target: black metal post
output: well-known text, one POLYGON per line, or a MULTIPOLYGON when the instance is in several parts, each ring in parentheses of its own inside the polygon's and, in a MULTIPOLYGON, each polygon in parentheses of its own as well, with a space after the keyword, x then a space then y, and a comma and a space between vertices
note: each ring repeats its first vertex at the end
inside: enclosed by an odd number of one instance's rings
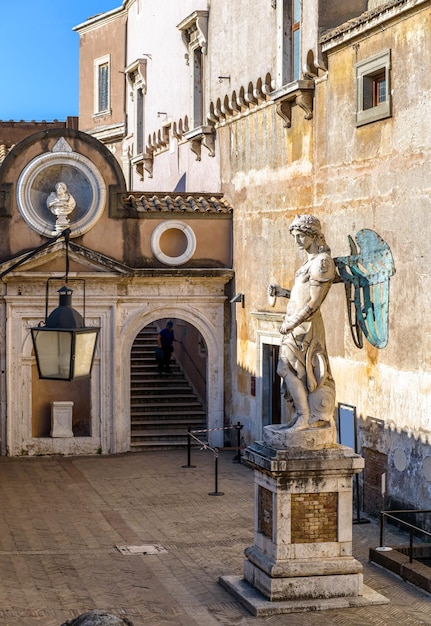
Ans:
POLYGON ((235 456, 232 460, 232 462, 236 462, 241 463, 241 432, 242 426, 240 422, 238 421, 236 426, 232 427, 237 430, 237 453, 235 456))
POLYGON ((191 465, 191 428, 189 425, 188 429, 188 433, 187 452, 187 465, 183 465, 182 467, 185 468, 193 468, 197 467, 195 465, 191 465))
POLYGON ((356 500, 356 507, 357 519, 357 523, 360 523, 361 519, 360 518, 360 504, 359 485, 359 474, 355 474, 356 490, 356 494, 355 492, 356 500))
POLYGON ((380 514, 380 547, 383 547, 384 545, 384 514, 383 510, 380 514))
POLYGON ((215 470, 215 492, 211 492, 207 495, 214 496, 220 496, 224 495, 224 493, 218 491, 218 450, 216 447, 214 450, 215 470))

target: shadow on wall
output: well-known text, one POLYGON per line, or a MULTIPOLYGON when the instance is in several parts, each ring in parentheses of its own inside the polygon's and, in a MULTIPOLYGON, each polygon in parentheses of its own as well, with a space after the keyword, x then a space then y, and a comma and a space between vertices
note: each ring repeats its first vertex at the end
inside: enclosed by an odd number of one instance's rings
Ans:
MULTIPOLYGON (((364 471, 359 475, 361 510, 378 518, 382 510, 403 510, 431 509, 431 449, 427 442, 409 432, 397 429, 381 420, 373 417, 359 415, 355 421, 355 429, 350 438, 356 441, 356 452, 364 457, 365 463, 364 471)), ((431 517, 425 514, 420 519, 415 515, 415 524, 431 532, 431 517)), ((343 444, 349 445, 348 441, 343 444)))
POLYGON ((179 193, 182 192, 186 192, 186 173, 184 173, 178 181, 176 186, 174 190, 174 194, 175 192, 179 193))

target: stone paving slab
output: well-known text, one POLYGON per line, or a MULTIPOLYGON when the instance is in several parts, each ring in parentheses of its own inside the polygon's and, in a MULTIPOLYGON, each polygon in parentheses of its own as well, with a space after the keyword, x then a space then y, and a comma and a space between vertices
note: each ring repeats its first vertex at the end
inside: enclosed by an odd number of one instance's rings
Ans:
MULTIPOLYGON (((254 492, 253 470, 244 465, 231 462, 235 453, 221 452, 218 464, 218 489, 225 494, 215 498, 214 458, 210 450, 192 451, 193 468, 181 467, 187 463, 186 451, 173 451, 147 452, 107 457, 68 457, 0 458, 0 626, 59 626, 68 619, 93 609, 100 609, 129 618, 137 626, 279 626, 289 624, 304 626, 350 625, 407 626, 431 625, 431 597, 368 561, 368 548, 378 546, 379 527, 376 521, 354 525, 354 556, 364 564, 364 581, 368 588, 388 598, 390 604, 260 617, 254 617, 218 582, 220 577, 242 577, 244 549, 253 544, 254 492), (116 546, 158 545, 167 551, 154 554, 122 554, 116 546)), ((407 541, 405 536, 391 529, 386 532, 386 544, 398 545, 407 541)))

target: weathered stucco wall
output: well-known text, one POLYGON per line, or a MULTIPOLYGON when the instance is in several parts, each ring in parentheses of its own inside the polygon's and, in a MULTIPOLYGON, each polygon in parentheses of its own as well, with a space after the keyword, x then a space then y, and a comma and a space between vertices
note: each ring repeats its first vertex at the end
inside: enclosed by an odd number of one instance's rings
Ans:
POLYGON ((236 308, 237 322, 231 336, 232 354, 236 356, 236 368, 237 386, 232 398, 232 415, 245 424, 244 435, 248 441, 261 437, 260 407, 257 398, 251 395, 251 377, 256 375, 257 357, 257 322, 252 313, 261 310, 280 313, 285 310, 286 301, 279 298, 273 310, 268 304, 267 293, 268 284, 273 281, 288 288, 301 261, 297 256, 288 231, 288 227, 296 213, 313 211, 313 177, 312 152, 313 126, 304 118, 303 111, 297 107, 293 108, 291 129, 283 128, 282 119, 277 114, 273 105, 268 105, 219 130, 220 142, 229 146, 230 161, 223 173, 224 193, 234 201, 234 264, 236 276, 235 290, 245 294, 245 308, 236 308))
POLYGON ((404 20, 396 20, 376 35, 361 39, 328 54, 329 68, 328 81, 319 85, 317 99, 326 105, 325 123, 316 143, 316 163, 325 163, 319 171, 320 192, 315 201, 331 210, 327 231, 335 255, 347 254, 346 236, 366 227, 376 230, 391 247, 397 272, 391 281, 390 306, 390 340, 385 350, 357 350, 350 341, 341 342, 337 336, 340 330, 328 328, 329 338, 334 337, 334 356, 345 357, 338 379, 338 393, 355 400, 364 414, 395 420, 413 432, 431 431, 428 396, 430 388, 430 338, 427 332, 428 312, 425 304, 430 286, 428 253, 429 245, 430 150, 431 132, 426 122, 430 113, 429 97, 431 82, 423 73, 420 60, 426 57, 430 42, 430 15, 424 11, 404 20), (391 83, 393 107, 392 117, 357 128, 353 124, 355 98, 354 63, 366 59, 387 48, 391 49, 391 83), (362 382, 351 389, 352 371, 362 382), (401 377, 405 384, 393 384, 401 377))
POLYGON ((257 344, 258 322, 252 311, 282 312, 285 304, 280 300, 272 310, 266 300, 266 287, 271 280, 289 288, 300 261, 287 229, 295 213, 311 213, 319 217, 334 257, 349 254, 348 235, 354 236, 363 228, 373 229, 390 245, 397 271, 390 281, 390 317, 388 346, 380 351, 366 342, 362 351, 354 346, 348 324, 343 284, 334 284, 323 308, 328 344, 339 401, 357 407, 361 445, 383 453, 387 459, 388 482, 392 500, 416 507, 431 503, 429 462, 431 426, 430 397, 431 385, 428 293, 431 287, 429 268, 430 130, 429 126, 431 81, 422 68, 430 47, 430 13, 410 6, 392 14, 380 29, 369 29, 366 19, 353 36, 345 34, 325 44, 329 72, 316 80, 313 120, 305 120, 301 108, 293 107, 291 128, 285 129, 271 104, 218 131, 221 143, 225 148, 222 170, 223 189, 234 205, 234 253, 237 291, 245 293, 245 309, 236 308, 236 327, 231 334, 232 352, 236 354, 237 372, 232 399, 232 417, 246 422, 245 437, 254 438, 261 415, 260 399, 250 395, 251 377, 257 374, 257 344), (354 64, 389 48, 391 52, 392 117, 359 127, 355 126, 356 94, 354 64), (376 436, 371 426, 376 420, 383 425, 376 436), (399 456, 405 457, 406 468, 402 472, 399 456))
POLYGON ((333 364, 339 400, 356 406, 362 422, 362 443, 386 454, 388 458, 389 489, 394 502, 417 507, 431 502, 431 490, 427 468, 431 429, 431 384, 428 294, 431 287, 429 267, 429 244, 430 160, 431 134, 429 126, 431 84, 428 72, 423 72, 423 59, 427 58, 430 42, 430 13, 425 10, 409 14, 408 20, 402 14, 377 32, 349 41, 347 45, 328 51, 328 81, 319 85, 317 98, 326 109, 325 126, 316 143, 316 162, 326 164, 320 171, 321 186, 320 203, 329 207, 333 218, 328 223, 328 234, 335 255, 346 254, 348 250, 344 238, 347 233, 354 234, 362 228, 373 228, 388 242, 394 256, 396 271, 390 286, 390 326, 388 347, 378 351, 367 344, 359 351, 347 336, 343 343, 339 326, 327 325, 330 344, 333 348, 333 364), (357 128, 354 124, 355 87, 353 65, 386 49, 391 49, 391 79, 392 117, 357 128), (370 416, 383 421, 379 438, 371 437, 368 423, 370 416), (397 470, 396 455, 401 450, 406 459, 406 471, 397 470))
POLYGON ((102 129, 108 126, 124 123, 124 94, 125 32, 124 28, 125 20, 125 15, 119 10, 116 14, 99 21, 93 20, 80 34, 80 85, 79 118, 80 129, 87 132, 93 129, 102 129), (109 77, 110 83, 110 110, 104 115, 94 115, 98 112, 95 107, 95 68, 94 61, 108 55, 109 55, 110 71, 109 77))
POLYGON ((276 11, 271 2, 254 3, 251 12, 249 0, 237 0, 234 4, 218 0, 208 3, 210 11, 209 30, 209 52, 210 58, 206 65, 206 88, 207 102, 214 101, 219 97, 222 101, 227 93, 230 97, 233 90, 239 91, 241 86, 248 86, 249 81, 255 82, 258 77, 264 78, 266 73, 275 67, 276 51, 276 39, 269 36, 269 33, 274 33, 276 29, 276 11), (220 80, 220 76, 225 78, 220 80))

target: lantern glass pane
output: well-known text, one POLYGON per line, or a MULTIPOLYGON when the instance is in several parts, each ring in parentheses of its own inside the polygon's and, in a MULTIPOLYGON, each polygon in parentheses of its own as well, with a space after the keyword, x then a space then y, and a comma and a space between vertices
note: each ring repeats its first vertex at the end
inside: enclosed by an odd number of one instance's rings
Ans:
POLYGON ((98 333, 98 328, 91 331, 82 333, 76 332, 75 347, 74 372, 74 378, 88 377, 90 375, 95 349, 98 333))
POLYGON ((38 330, 34 329, 32 334, 36 354, 40 377, 45 378, 70 380, 70 371, 72 344, 72 333, 67 331, 48 330, 44 329, 38 330))

